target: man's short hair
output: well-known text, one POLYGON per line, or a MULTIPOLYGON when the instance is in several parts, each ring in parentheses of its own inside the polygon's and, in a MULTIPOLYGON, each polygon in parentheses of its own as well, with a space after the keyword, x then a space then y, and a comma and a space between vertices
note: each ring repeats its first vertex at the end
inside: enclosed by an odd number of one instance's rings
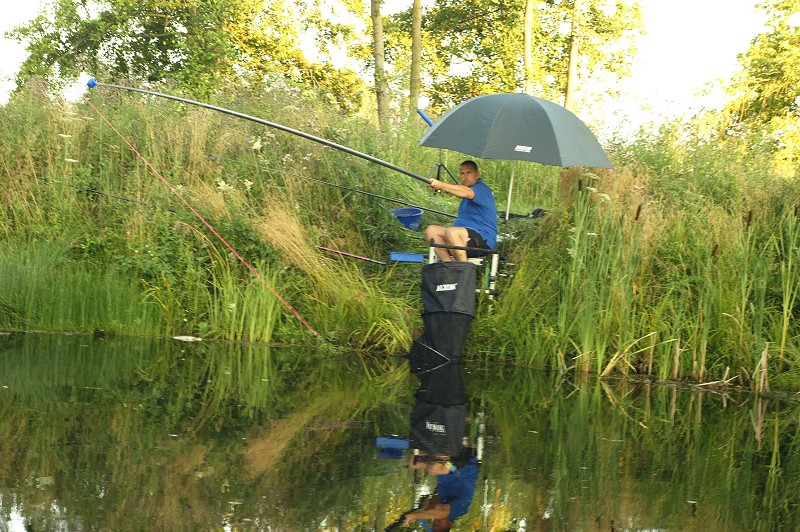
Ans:
POLYGON ((462 166, 467 166, 471 167, 473 171, 478 172, 478 167, 477 163, 472 160, 466 160, 459 165, 462 166))

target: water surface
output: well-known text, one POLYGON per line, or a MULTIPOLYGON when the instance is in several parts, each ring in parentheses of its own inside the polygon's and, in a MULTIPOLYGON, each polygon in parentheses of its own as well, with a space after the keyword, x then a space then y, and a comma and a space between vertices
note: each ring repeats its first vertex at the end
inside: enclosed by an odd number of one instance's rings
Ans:
MULTIPOLYGON (((1 334, 0 339, 0 530, 331 530, 354 531, 381 530, 437 485, 437 477, 407 468, 408 451, 380 450, 376 437, 415 438, 410 419, 420 401, 420 381, 402 358, 387 360, 348 354, 176 340, 39 334, 1 334)), ((746 393, 569 376, 561 378, 519 368, 468 366, 460 370, 466 399, 463 440, 480 458, 477 488, 467 514, 456 521, 455 530, 749 530, 795 530, 799 528, 800 462, 798 458, 798 402, 785 398, 754 398, 746 393)))

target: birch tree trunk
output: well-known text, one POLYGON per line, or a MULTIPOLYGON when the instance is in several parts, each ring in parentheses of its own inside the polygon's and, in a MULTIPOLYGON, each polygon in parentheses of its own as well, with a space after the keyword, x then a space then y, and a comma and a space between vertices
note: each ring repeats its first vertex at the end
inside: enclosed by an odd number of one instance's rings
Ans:
POLYGON ((420 73, 421 69, 422 41, 421 25, 422 13, 421 0, 413 0, 412 11, 412 42, 411 57, 410 80, 410 96, 409 100, 410 110, 410 114, 414 114, 418 108, 421 89, 421 82, 420 73))
POLYGON ((532 56, 533 43, 534 5, 535 0, 526 0, 524 18, 524 40, 523 47, 524 69, 524 89, 526 93, 532 95, 533 91, 534 79, 532 56))
POLYGON ((382 20, 380 9, 382 0, 371 0, 371 16, 373 28, 373 55, 375 63, 374 70, 374 77, 379 127, 383 130, 385 126, 388 109, 388 84, 386 78, 384 64, 385 57, 384 46, 384 36, 382 20))
POLYGON ((581 30, 581 15, 584 3, 584 0, 575 0, 572 15, 572 21, 569 60, 565 93, 564 106, 569 109, 572 107, 575 87, 577 79, 577 66, 579 54, 579 33, 581 30))

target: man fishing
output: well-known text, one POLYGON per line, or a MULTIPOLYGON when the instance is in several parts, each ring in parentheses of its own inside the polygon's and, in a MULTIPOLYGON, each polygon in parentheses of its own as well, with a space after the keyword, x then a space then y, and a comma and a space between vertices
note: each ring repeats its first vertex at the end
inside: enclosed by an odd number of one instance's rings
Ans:
MULTIPOLYGON (((457 217, 452 226, 429 225, 425 231, 426 242, 455 247, 485 249, 487 252, 495 248, 497 237, 497 213, 494 196, 489 186, 480 179, 480 174, 476 162, 468 160, 461 164, 459 170, 460 184, 453 184, 433 179, 428 183, 430 187, 461 198, 457 217)), ((480 251, 435 247, 434 251, 441 261, 465 261, 469 258, 482 256, 486 254, 480 251)))

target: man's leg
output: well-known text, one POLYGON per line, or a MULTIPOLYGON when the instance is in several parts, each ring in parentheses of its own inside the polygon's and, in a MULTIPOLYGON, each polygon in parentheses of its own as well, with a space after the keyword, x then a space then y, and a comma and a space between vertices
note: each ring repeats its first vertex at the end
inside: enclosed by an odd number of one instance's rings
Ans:
MULTIPOLYGON (((446 228, 438 225, 430 225, 426 227, 425 234, 426 243, 430 243, 432 239, 435 244, 447 244, 445 237, 446 228)), ((434 252, 441 262, 446 262, 453 260, 450 253, 451 250, 445 248, 435 247, 434 252)))
MULTIPOLYGON (((446 244, 451 246, 466 247, 469 237, 467 229, 463 227, 447 227, 444 232, 444 237, 446 244)), ((450 249, 449 251, 454 261, 467 261, 467 252, 464 250, 450 249)))

